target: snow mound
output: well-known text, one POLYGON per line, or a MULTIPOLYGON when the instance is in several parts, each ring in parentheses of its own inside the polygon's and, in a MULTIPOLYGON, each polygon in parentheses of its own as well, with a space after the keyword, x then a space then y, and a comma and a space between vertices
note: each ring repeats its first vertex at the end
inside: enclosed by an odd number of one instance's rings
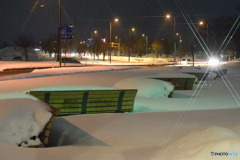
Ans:
MULTIPOLYGON (((114 88, 105 87, 99 86, 83 86, 74 85, 70 86, 59 86, 45 87, 41 88, 31 89, 31 91, 67 91, 72 90, 70 91, 79 90, 97 90, 95 89, 100 90, 113 90, 114 88)), ((25 91, 28 92, 30 91, 25 91)))
POLYGON ((41 142, 38 136, 42 131, 46 124, 48 122, 52 115, 50 112, 50 108, 47 105, 40 101, 36 100, 29 95, 22 96, 21 93, 14 93, 15 97, 13 95, 11 98, 5 99, 10 93, 5 94, 0 94, 0 111, 1 109, 0 116, 0 141, 16 146, 26 147, 40 145, 41 142))
POLYGON ((150 159, 167 160, 165 159, 178 160, 211 160, 217 158, 226 160, 228 158, 235 159, 239 158, 240 144, 240 135, 232 130, 222 127, 212 127, 201 130, 194 131, 186 135, 171 142, 164 146, 150 155, 154 156, 150 159), (229 156, 230 154, 234 154, 234 156, 229 156), (221 156, 216 154, 224 154, 221 156), (228 156, 225 154, 229 154, 228 156))
POLYGON ((159 80, 152 79, 144 77, 136 77, 132 78, 129 78, 118 81, 113 87, 115 88, 122 89, 138 89, 138 91, 137 96, 148 97, 167 98, 168 98, 168 95, 173 91, 174 87, 170 82, 163 81, 159 80))

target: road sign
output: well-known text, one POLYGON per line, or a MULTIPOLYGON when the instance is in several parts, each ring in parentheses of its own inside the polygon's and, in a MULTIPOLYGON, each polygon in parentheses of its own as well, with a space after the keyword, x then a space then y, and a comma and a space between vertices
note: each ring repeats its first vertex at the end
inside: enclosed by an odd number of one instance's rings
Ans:
POLYGON ((74 27, 69 26, 65 26, 67 27, 61 27, 61 39, 72 39, 73 38, 72 29, 74 27))
POLYGON ((89 46, 93 45, 94 44, 94 40, 91 38, 89 38, 86 40, 86 44, 89 46))

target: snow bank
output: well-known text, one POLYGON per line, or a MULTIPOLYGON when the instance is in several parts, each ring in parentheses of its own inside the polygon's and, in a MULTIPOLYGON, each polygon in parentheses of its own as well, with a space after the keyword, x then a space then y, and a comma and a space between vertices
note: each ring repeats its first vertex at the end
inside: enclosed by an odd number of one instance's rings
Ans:
POLYGON ((118 81, 115 85, 113 85, 114 88, 123 89, 138 89, 138 91, 137 96, 148 97, 169 98, 168 97, 168 95, 173 91, 174 87, 170 82, 163 81, 159 80, 152 79, 144 77, 136 77, 132 78, 129 78, 118 81))
POLYGON ((211 160, 216 158, 218 159, 225 160, 228 158, 234 159, 238 159, 240 148, 240 134, 233 131, 233 130, 222 127, 211 127, 201 130, 194 131, 186 135, 171 142, 164 146, 160 150, 154 151, 152 159, 164 160, 168 159, 175 160, 211 160))
POLYGON ((0 116, 0 141, 13 145, 23 147, 39 145, 42 144, 38 136, 42 131, 46 124, 48 122, 52 115, 50 112, 50 108, 45 104, 40 101, 34 99, 32 96, 21 93, 9 93, 5 94, 0 94, 0 111, 1 109, 0 116), (5 98, 8 97, 8 99, 5 98))

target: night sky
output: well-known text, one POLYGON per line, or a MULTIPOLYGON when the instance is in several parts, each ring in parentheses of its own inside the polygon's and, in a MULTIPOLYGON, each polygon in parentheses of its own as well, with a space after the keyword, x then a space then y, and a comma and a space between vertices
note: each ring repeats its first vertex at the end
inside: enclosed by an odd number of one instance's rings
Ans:
MULTIPOLYGON (((163 37, 172 34, 172 26, 163 16, 169 13, 176 15, 177 32, 191 32, 187 25, 184 26, 185 21, 176 3, 181 6, 194 22, 198 22, 200 20, 206 20, 217 16, 228 15, 238 15, 239 11, 235 8, 240 5, 240 0, 155 0, 62 0, 63 11, 62 12, 62 24, 74 24, 74 36, 80 40, 84 40, 90 37, 90 33, 94 30, 98 30, 98 35, 103 38, 108 37, 109 31, 109 20, 117 17, 120 19, 119 23, 115 28, 115 34, 120 34, 120 36, 125 37, 128 35, 128 29, 132 27, 136 27, 136 34, 140 35, 143 33, 147 35, 153 39, 157 37, 163 37)), ((37 40, 41 40, 47 37, 51 33, 57 33, 58 21, 58 0, 1 0, 0 5, 0 44, 4 41, 10 42, 17 34, 22 33, 30 34, 36 37, 37 40), (44 8, 40 6, 44 4, 44 8)))

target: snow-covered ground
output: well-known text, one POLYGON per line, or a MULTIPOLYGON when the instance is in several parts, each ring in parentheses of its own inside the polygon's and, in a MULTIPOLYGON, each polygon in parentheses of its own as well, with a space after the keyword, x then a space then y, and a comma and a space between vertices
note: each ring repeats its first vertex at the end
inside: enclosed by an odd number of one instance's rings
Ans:
MULTIPOLYGON (((43 159, 48 160, 56 159, 61 160, 70 159, 68 160, 86 159, 93 160, 97 159, 102 160, 184 160, 240 159, 240 112, 239 94, 240 90, 239 82, 240 78, 239 65, 237 62, 222 66, 222 68, 228 68, 227 76, 213 80, 208 80, 194 85, 194 90, 175 90, 172 98, 160 98, 157 96, 148 96, 153 92, 162 89, 162 85, 158 83, 148 83, 144 77, 159 76, 187 76, 181 71, 192 70, 191 67, 160 67, 114 66, 91 66, 64 68, 51 68, 18 75, 4 77, 0 77, 0 96, 1 110, 5 111, 4 107, 16 107, 20 106, 24 108, 25 101, 21 99, 28 99, 31 105, 37 103, 37 100, 25 95, 26 91, 38 88, 66 88, 66 86, 91 87, 114 87, 122 88, 124 83, 131 87, 129 80, 137 87, 147 93, 148 95, 140 94, 136 97, 134 109, 133 113, 102 114, 82 115, 63 117, 59 118, 54 122, 50 138, 51 147, 40 149, 18 147, 5 142, 0 142, 0 147, 1 159, 8 160, 16 159, 21 160, 43 159), (147 90, 153 86, 156 90, 147 90), (139 83, 134 84, 134 80, 139 83)), ((1 121, 1 126, 4 126, 3 130, 14 128, 14 123, 18 126, 19 122, 14 122, 14 118, 3 116, 5 121, 1 121), (11 119, 12 126, 5 124, 11 119)), ((5 62, 0 64, 1 68, 7 69, 10 63, 5 62)), ((39 118, 44 118, 45 114, 40 114, 39 118)), ((20 134, 22 132, 16 132, 15 135, 20 134)), ((12 114, 7 111, 2 113, 12 114)), ((15 62, 14 66, 19 67, 15 62)), ((19 115, 23 115, 19 111, 19 115)), ((16 118, 15 121, 20 120, 16 118)))

